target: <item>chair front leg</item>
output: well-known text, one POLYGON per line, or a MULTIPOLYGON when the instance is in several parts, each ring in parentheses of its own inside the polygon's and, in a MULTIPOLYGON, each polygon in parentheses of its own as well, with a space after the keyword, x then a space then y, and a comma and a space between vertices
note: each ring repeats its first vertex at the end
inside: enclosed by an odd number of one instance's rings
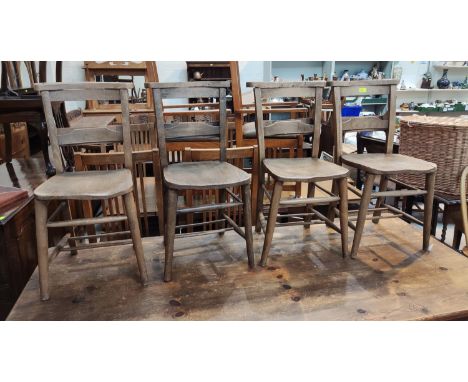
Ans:
MULTIPOLYGON (((388 177, 384 175, 381 175, 381 177, 379 187, 379 192, 383 192, 387 190, 388 184, 388 177)), ((381 215, 381 211, 376 210, 375 212, 374 210, 372 222, 376 224, 378 224, 381 215)), ((378 197, 377 199, 375 208, 377 209, 380 208, 383 203, 384 203, 385 197, 378 197)))
POLYGON ((252 216, 251 209, 251 201, 250 184, 242 186, 243 195, 243 199, 244 205, 243 204, 244 212, 244 223, 246 246, 247 250, 248 262, 250 268, 253 268, 255 264, 253 245, 252 221, 251 216, 252 216))
POLYGON ((39 273, 40 295, 41 301, 49 300, 50 297, 49 292, 49 279, 48 272, 49 274, 48 257, 48 237, 47 218, 48 210, 47 208, 48 202, 35 199, 34 203, 35 207, 36 240, 37 244, 38 267, 39 273))
POLYGON ((141 283, 144 285, 146 285, 148 281, 148 277, 144 255, 139 224, 135 202, 133 192, 131 192, 124 195, 124 201, 125 209, 127 216, 128 223, 131 233, 133 245, 136 257, 140 275, 141 283))
POLYGON ((283 185, 283 182, 279 181, 275 181, 274 186, 268 219, 265 237, 260 265, 265 267, 270 249, 277 218, 283 185))
POLYGON ((177 191, 172 189, 167 189, 167 206, 166 210, 165 241, 165 256, 164 277, 164 281, 168 282, 172 280, 172 268, 174 245, 176 225, 177 203, 177 191))
POLYGON ((365 180, 363 192, 361 197, 360 206, 357 218, 356 227, 352 247, 351 253, 351 257, 355 257, 358 251, 362 235, 366 219, 368 208, 371 198, 375 175, 371 174, 367 174, 365 180))
POLYGON ((425 195, 424 212, 423 240, 423 250, 426 251, 429 249, 429 245, 431 232, 431 227, 432 215, 434 196, 435 180, 436 174, 435 172, 426 174, 425 187, 427 194, 425 195))
POLYGON ((339 184, 339 189, 340 203, 339 207, 340 213, 340 225, 341 232, 342 254, 344 259, 348 253, 348 198, 347 177, 338 180, 339 184))

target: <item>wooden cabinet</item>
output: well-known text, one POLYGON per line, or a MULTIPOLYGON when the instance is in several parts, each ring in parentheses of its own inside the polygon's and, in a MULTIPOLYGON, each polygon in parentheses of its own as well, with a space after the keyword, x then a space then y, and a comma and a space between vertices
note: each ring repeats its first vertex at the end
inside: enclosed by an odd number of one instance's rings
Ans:
MULTIPOLYGON (((0 320, 4 320, 15 303, 29 279, 37 264, 35 224, 33 190, 45 180, 45 163, 41 158, 31 157, 27 159, 14 159, 9 163, 0 164, 0 184, 4 186, 21 188, 28 191, 29 196, 7 211, 0 211, 0 320)), ((49 235, 49 246, 55 245, 65 234, 65 230, 62 228, 50 230, 49 235)), ((58 202, 50 202, 49 209, 50 214, 57 206, 58 202)))
POLYGON ((0 222, 0 319, 4 320, 13 306, 30 277, 37 264, 34 216, 34 207, 33 198, 31 196, 18 207, 16 212, 0 222))

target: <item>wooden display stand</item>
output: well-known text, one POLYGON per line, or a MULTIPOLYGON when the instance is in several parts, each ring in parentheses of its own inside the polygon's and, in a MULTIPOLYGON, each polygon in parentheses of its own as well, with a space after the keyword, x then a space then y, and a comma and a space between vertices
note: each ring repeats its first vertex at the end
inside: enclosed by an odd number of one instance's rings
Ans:
MULTIPOLYGON (((146 82, 159 82, 156 64, 154 61, 135 62, 117 61, 107 61, 103 62, 85 61, 84 66, 86 81, 95 82, 97 77, 102 76, 144 76, 146 82)), ((100 115, 109 114, 120 114, 119 110, 119 105, 106 103, 107 104, 101 104, 94 100, 89 100, 83 114, 96 114, 100 115)), ((153 109, 151 95, 148 91, 146 103, 134 103, 130 104, 130 109, 132 113, 152 113, 153 109)))

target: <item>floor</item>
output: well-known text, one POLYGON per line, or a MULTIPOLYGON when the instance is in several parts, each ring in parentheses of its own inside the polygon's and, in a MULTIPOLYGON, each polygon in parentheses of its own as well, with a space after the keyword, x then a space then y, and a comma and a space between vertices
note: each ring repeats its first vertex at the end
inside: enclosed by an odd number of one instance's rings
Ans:
MULTIPOLYGON (((138 273, 132 248, 128 246, 82 251, 75 258, 64 252, 52 260, 51 267, 51 300, 44 302, 39 301, 38 279, 36 270, 9 316, 9 320, 404 320, 427 319, 463 319, 468 317, 468 259, 433 239, 431 252, 421 253, 422 232, 399 219, 387 219, 376 225, 369 222, 366 226, 358 259, 342 259, 339 253, 339 234, 322 226, 312 226, 309 231, 300 226, 278 228, 275 234, 268 267, 248 270, 244 242, 233 231, 221 236, 214 234, 176 240, 174 266, 174 280, 169 283, 162 282, 163 250, 161 237, 144 238, 145 254, 151 284, 143 288, 138 282, 138 273)), ((257 261, 264 235, 254 235, 257 261)))

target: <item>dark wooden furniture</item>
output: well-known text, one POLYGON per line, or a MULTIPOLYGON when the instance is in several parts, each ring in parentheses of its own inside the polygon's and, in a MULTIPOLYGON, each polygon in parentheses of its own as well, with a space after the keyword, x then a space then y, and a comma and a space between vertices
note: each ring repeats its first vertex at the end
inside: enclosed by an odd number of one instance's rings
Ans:
POLYGON ((325 222, 331 227, 341 233, 342 241, 341 249, 344 257, 347 253, 347 178, 349 171, 341 166, 319 159, 321 120, 321 105, 323 89, 326 81, 309 81, 292 83, 247 83, 248 87, 253 87, 255 100, 256 116, 255 124, 259 150, 259 185, 257 197, 256 230, 257 234, 264 228, 265 238, 260 265, 265 266, 269 253, 280 206, 306 206, 306 212, 302 214, 294 214, 294 217, 303 217, 303 221, 297 221, 297 224, 303 224, 307 228, 313 223, 325 222), (309 118, 275 121, 263 121, 263 111, 262 100, 283 95, 297 97, 315 97, 315 107, 310 109, 309 118), (265 158, 265 138, 269 137, 293 135, 313 135, 311 158, 265 158), (284 182, 308 182, 308 193, 307 198, 299 198, 280 200, 284 182), (313 207, 317 205, 327 204, 340 201, 340 228, 313 207), (333 180, 339 184, 339 196, 331 195, 324 197, 315 197, 315 183, 323 180, 333 180), (263 202, 265 193, 270 201, 270 207, 267 225, 263 212, 263 202), (274 182, 271 196, 265 185, 265 174, 271 176, 274 182), (316 219, 311 223, 312 216, 316 219))
MULTIPOLYGON (((257 267, 248 273, 244 264, 245 250, 243 239, 233 232, 227 232, 222 238, 215 234, 178 239, 176 257, 180 282, 169 283, 152 282, 142 291, 135 287, 135 275, 127 270, 133 266, 133 260, 127 248, 119 247, 91 250, 85 255, 93 260, 80 262, 69 256, 58 256, 51 264, 51 281, 55 286, 54 298, 44 304, 37 300, 39 286, 37 270, 33 275, 8 318, 10 320, 107 320, 292 320, 444 320, 468 318, 468 260, 440 242, 434 241, 432 251, 421 256, 422 231, 400 219, 387 219, 376 225, 366 225, 363 234, 359 261, 343 261, 337 253, 342 239, 337 232, 316 225, 305 231, 294 227, 285 227, 275 233, 275 250, 270 257, 268 268, 257 267), (71 274, 75 282, 70 283, 71 274)), ((161 237, 150 237, 142 239, 150 280, 161 280, 163 273, 164 244, 161 237)), ((255 247, 260 247, 264 241, 262 236, 254 235, 255 247)))
POLYGON ((335 141, 335 163, 347 165, 365 172, 365 182, 361 197, 360 207, 357 213, 357 221, 355 226, 352 222, 350 225, 355 231, 351 253, 352 257, 356 256, 359 248, 360 241, 369 209, 370 198, 377 198, 375 208, 370 209, 373 213, 372 219, 374 223, 378 223, 383 209, 394 213, 398 216, 404 216, 413 221, 418 219, 394 207, 384 203, 386 197, 394 196, 398 197, 418 195, 425 195, 423 249, 428 251, 431 228, 432 209, 434 196, 434 184, 437 165, 415 158, 399 154, 393 154, 393 139, 395 130, 396 108, 396 86, 399 80, 369 80, 367 81, 331 81, 332 97, 334 110, 333 115, 333 121, 335 141), (374 131, 383 129, 386 133, 385 153, 351 154, 342 155, 343 134, 349 131, 374 131), (347 96, 369 96, 372 95, 386 95, 388 100, 388 112, 383 117, 342 117, 342 103, 347 96), (425 174, 426 182, 424 190, 414 189, 387 191, 388 179, 404 173, 417 174, 425 174), (376 176, 380 176, 379 192, 373 192, 374 181, 376 176))
POLYGON ((41 282, 41 300, 49 300, 49 290, 48 227, 70 227, 69 245, 62 248, 56 247, 56 251, 69 251, 75 255, 79 249, 91 247, 125 244, 118 240, 79 245, 79 237, 74 235, 74 227, 123 221, 127 221, 131 235, 142 283, 146 284, 147 276, 133 191, 132 172, 132 153, 130 131, 128 92, 134 85, 127 83, 80 83, 36 84, 35 89, 41 93, 51 144, 53 161, 58 173, 34 190, 35 204, 36 233, 39 271, 41 282), (121 107, 122 125, 115 126, 68 128, 57 129, 52 108, 52 102, 62 102, 68 100, 108 100, 119 101, 121 107), (63 165, 60 147, 94 143, 118 143, 123 141, 125 168, 109 171, 63 172, 63 165), (111 199, 123 195, 126 214, 118 216, 78 219, 72 219, 68 200, 96 200, 111 199), (48 218, 47 204, 52 200, 62 202, 60 206, 67 220, 58 221, 59 212, 55 212, 48 218))
POLYGON ((4 186, 21 188, 28 191, 29 197, 13 206, 7 211, 0 211, 0 320, 4 320, 13 306, 30 277, 37 264, 33 198, 33 190, 46 179, 44 162, 38 158, 30 158, 28 159, 14 159, 9 163, 0 164, 0 184, 4 186))
MULTIPOLYGON (((46 165, 46 174, 51 177, 55 172, 55 170, 50 162, 48 150, 47 130, 45 124, 45 119, 42 107, 41 97, 30 88, 20 89, 24 83, 21 81, 20 68, 16 62, 12 62, 2 61, 0 99, 0 123, 3 124, 5 135, 5 162, 11 162, 12 156, 12 139, 10 123, 19 122, 25 122, 35 127, 40 138, 42 151, 46 165)), ((46 78, 47 62, 43 61, 40 64, 39 81, 45 82, 46 78)), ((56 70, 58 77, 57 81, 61 80, 61 62, 57 62, 56 70)), ((35 70, 35 64, 32 67, 32 81, 38 80, 35 70)), ((27 62, 32 65, 35 62, 27 62)))
POLYGON ((172 263, 176 228, 176 213, 189 213, 213 210, 219 211, 217 223, 226 222, 246 240, 248 262, 250 267, 254 267, 254 261, 251 222, 250 179, 249 174, 226 162, 226 142, 227 126, 226 103, 226 90, 230 85, 229 81, 207 82, 167 83, 147 83, 146 85, 153 93, 158 143, 163 174, 164 188, 166 199, 164 216, 165 220, 165 260, 164 281, 172 281, 172 263), (172 124, 166 124, 164 118, 163 99, 178 98, 191 98, 206 97, 219 98, 219 125, 210 124, 205 122, 183 122, 172 124), (213 137, 218 140, 220 151, 219 160, 215 161, 169 163, 166 139, 177 138, 181 140, 193 141, 195 136, 206 138, 213 137), (188 190, 220 190, 220 204, 211 204, 189 208, 177 209, 177 198, 178 192, 188 190), (243 230, 224 212, 225 208, 243 206, 245 230, 243 230), (242 187, 242 200, 230 190, 233 187, 242 187))

